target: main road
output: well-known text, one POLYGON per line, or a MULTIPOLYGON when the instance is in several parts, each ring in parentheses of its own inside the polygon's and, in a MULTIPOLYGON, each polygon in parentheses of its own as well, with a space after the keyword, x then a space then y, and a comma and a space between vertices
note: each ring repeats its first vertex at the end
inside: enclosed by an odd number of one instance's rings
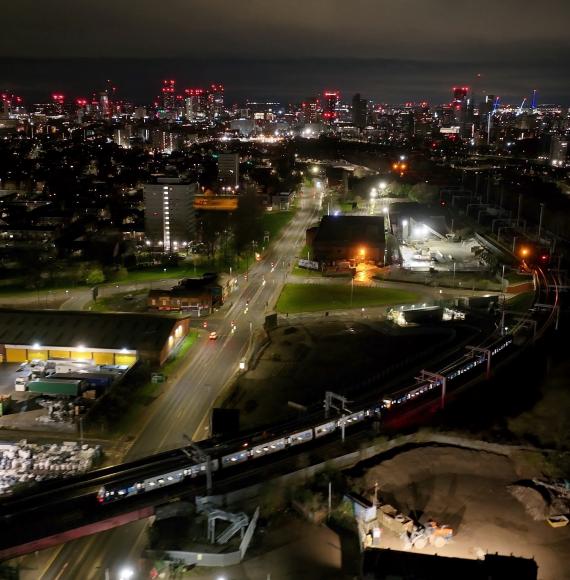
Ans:
MULTIPOLYGON (((281 236, 270 245, 262 260, 253 264, 246 275, 240 275, 240 286, 219 311, 208 319, 208 330, 217 330, 218 340, 210 340, 206 337, 190 351, 189 357, 176 372, 164 394, 152 404, 156 407, 140 430, 124 460, 129 460, 185 444, 184 434, 200 438, 207 434, 206 419, 212 406, 224 387, 236 373, 253 340, 253 333, 263 324, 266 314, 272 309, 285 281, 291 265, 304 241, 306 228, 318 219, 323 195, 311 188, 304 188, 299 198, 299 208, 281 236)), ((51 554, 51 560, 42 571, 35 568, 33 577, 48 580, 80 579, 91 580, 118 577, 121 566, 133 566, 146 539, 147 522, 142 521, 104 533, 70 542, 51 554)), ((33 566, 33 556, 27 559, 26 566, 33 566)))

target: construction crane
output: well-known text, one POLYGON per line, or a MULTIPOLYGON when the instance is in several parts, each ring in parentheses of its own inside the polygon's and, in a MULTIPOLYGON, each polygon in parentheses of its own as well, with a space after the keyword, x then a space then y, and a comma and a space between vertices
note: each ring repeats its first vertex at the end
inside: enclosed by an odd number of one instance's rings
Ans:
POLYGON ((521 115, 523 113, 523 109, 525 104, 528 98, 524 97, 522 102, 517 111, 517 116, 521 115))
POLYGON ((534 111, 536 109, 537 103, 537 90, 535 89, 534 88, 533 93, 531 105, 531 109, 534 111))
POLYGON ((497 96, 494 101, 492 109, 488 114, 487 125, 487 145, 490 145, 490 139, 492 122, 492 118, 498 108, 499 104, 500 98, 501 97, 497 96))

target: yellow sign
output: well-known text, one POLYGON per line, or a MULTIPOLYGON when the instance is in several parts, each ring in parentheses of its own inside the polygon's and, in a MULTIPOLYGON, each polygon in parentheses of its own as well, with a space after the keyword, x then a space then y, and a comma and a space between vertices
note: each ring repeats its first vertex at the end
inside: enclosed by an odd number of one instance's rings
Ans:
POLYGON ((238 196, 196 196, 194 202, 194 208, 198 210, 227 211, 235 211, 238 206, 238 196))

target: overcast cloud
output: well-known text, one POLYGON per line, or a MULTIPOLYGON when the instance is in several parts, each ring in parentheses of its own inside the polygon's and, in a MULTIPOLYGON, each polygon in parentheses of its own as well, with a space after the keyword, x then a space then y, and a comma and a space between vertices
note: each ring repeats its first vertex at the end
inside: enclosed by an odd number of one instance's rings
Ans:
POLYGON ((249 94, 256 98, 264 95, 286 99, 302 98, 327 86, 336 86, 347 92, 360 91, 377 100, 445 99, 451 84, 462 83, 472 84, 477 73, 483 74, 478 89, 517 99, 537 87, 547 100, 569 101, 568 65, 570 0, 504 0, 468 2, 460 0, 242 0, 94 0, 20 0, 2 6, 3 33, 0 37, 0 86, 35 94, 64 87, 82 94, 110 75, 129 98, 150 99, 162 76, 178 75, 177 80, 189 86, 217 79, 226 84, 229 96, 239 99, 249 94), (138 58, 142 62, 118 63, 117 58, 138 58), (92 59, 88 63, 68 60, 81 57, 92 59), (40 67, 35 59, 46 60, 40 67))

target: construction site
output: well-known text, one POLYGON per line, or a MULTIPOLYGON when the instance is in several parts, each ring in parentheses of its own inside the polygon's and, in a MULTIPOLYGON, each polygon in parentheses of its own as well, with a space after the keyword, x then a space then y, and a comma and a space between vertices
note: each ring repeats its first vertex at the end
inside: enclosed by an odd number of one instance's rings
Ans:
POLYGON ((354 515, 362 550, 391 550, 456 559, 483 561, 492 554, 513 558, 513 565, 525 564, 528 570, 537 567, 538 575, 520 576, 545 580, 570 579, 570 528, 566 514, 570 513, 570 482, 533 477, 539 472, 524 453, 509 456, 461 447, 428 445, 405 451, 375 465, 351 470, 355 487, 363 492, 345 495, 344 500, 354 515))

